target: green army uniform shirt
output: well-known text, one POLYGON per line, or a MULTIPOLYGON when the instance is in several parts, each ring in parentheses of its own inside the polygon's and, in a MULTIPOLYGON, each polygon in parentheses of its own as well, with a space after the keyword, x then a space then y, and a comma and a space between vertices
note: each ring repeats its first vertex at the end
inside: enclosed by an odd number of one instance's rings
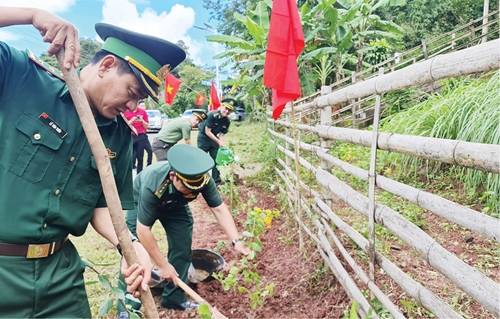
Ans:
POLYGON ((220 133, 227 134, 230 124, 230 120, 226 117, 222 117, 221 113, 218 109, 217 111, 213 111, 209 112, 206 120, 199 124, 199 139, 210 141, 212 141, 205 133, 205 127, 210 128, 213 134, 217 137, 220 133))
POLYGON ((191 133, 192 127, 189 118, 176 118, 168 122, 166 126, 161 129, 157 136, 157 138, 166 143, 173 145, 182 139, 191 139, 191 133))
MULTIPOLYGON (((44 243, 61 240, 69 234, 78 236, 84 233, 96 207, 107 207, 105 200, 97 168, 84 132, 67 87, 64 82, 30 59, 30 53, 21 52, 0 41, 0 141, 0 179, 2 186, 0 193, 0 242, 23 244, 44 243)), ((109 119, 99 116, 95 119, 109 155, 122 205, 124 210, 133 208, 131 145, 131 133, 124 121, 120 118, 109 119)))
MULTIPOLYGON (((161 214, 168 214, 169 210, 187 209, 189 200, 183 197, 183 194, 176 190, 172 182, 168 178, 171 167, 167 161, 161 161, 153 164, 144 171, 139 174, 134 181, 134 196, 137 213, 137 218, 144 226, 152 226, 161 214)), ((200 192, 205 200, 208 206, 212 208, 222 205, 222 200, 213 180, 211 178, 209 182, 200 192)), ((128 224, 136 222, 127 220, 128 224)), ((198 194, 194 191, 193 194, 198 194)))

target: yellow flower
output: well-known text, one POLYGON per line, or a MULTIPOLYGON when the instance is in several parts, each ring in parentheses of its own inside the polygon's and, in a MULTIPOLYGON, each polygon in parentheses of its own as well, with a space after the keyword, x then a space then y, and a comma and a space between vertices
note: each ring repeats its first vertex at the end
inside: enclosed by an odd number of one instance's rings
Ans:
POLYGON ((257 213, 261 213, 262 210, 260 208, 256 207, 255 206, 254 211, 257 213))
POLYGON ((266 209, 265 212, 267 216, 270 216, 271 214, 271 210, 270 209, 266 209))
POLYGON ((268 217, 265 217, 263 220, 269 229, 270 227, 271 229, 271 224, 272 218, 268 217))

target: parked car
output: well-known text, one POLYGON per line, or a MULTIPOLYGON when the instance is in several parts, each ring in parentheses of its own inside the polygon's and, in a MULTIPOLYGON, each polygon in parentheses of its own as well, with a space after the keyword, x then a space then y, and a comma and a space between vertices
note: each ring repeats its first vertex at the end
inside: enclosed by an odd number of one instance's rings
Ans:
POLYGON ((146 110, 149 120, 149 126, 147 131, 150 132, 158 132, 162 127, 163 121, 161 112, 158 110, 146 110))
POLYGON ((200 109, 186 109, 182 115, 180 116, 184 118, 188 118, 192 115, 193 111, 201 111, 206 112, 206 110, 200 109))
POLYGON ((238 121, 243 121, 247 116, 247 114, 244 108, 238 107, 237 107, 234 112, 231 112, 228 119, 238 121))

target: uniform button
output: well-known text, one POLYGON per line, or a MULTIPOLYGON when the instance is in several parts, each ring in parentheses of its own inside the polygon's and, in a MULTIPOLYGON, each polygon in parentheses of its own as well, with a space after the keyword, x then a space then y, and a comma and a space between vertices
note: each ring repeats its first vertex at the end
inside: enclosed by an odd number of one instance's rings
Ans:
POLYGON ((75 161, 75 157, 71 157, 70 160, 71 162, 75 161))
POLYGON ((34 135, 34 139, 36 140, 40 140, 41 138, 41 134, 37 133, 35 134, 34 135))
POLYGON ((55 193, 55 195, 59 195, 60 194, 60 190, 56 190, 55 193))
POLYGON ((43 225, 44 230, 45 229, 47 228, 47 224, 45 222, 43 225))

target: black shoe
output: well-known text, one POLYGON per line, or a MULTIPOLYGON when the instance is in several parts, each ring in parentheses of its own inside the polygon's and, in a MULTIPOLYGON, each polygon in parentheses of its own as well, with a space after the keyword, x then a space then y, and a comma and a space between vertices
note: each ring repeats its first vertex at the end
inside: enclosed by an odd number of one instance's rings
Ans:
POLYGON ((117 319, 130 319, 130 317, 128 313, 129 312, 124 311, 122 313, 121 311, 118 315, 117 319))
POLYGON ((169 309, 179 310, 184 311, 188 309, 195 309, 199 307, 199 304, 195 302, 188 300, 180 304, 174 305, 162 305, 164 308, 169 309))

